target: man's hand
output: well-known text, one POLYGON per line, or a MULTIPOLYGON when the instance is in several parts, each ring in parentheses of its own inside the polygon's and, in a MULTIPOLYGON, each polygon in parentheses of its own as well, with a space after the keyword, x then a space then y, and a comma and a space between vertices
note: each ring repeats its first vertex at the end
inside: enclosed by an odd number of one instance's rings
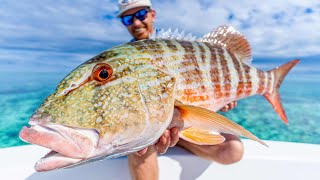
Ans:
MULTIPOLYGON (((170 146, 171 147, 172 147, 176 145, 179 140, 179 136, 178 133, 180 132, 178 131, 183 129, 183 121, 181 118, 180 111, 178 108, 174 108, 174 112, 173 115, 172 120, 169 126, 162 135, 154 146, 155 146, 155 148, 159 154, 164 154, 170 146)), ((143 155, 147 152, 148 148, 148 147, 136 152, 136 155, 140 155, 139 156, 143 155)))
POLYGON ((226 112, 236 107, 237 106, 237 102, 235 101, 234 101, 230 103, 225 106, 221 109, 220 110, 220 111, 225 112, 226 112))
MULTIPOLYGON (((178 136, 179 129, 176 127, 169 129, 165 130, 165 131, 159 139, 157 143, 153 146, 155 146, 155 148, 159 154, 164 154, 170 146, 171 147, 172 147, 176 145, 179 140, 179 134, 178 136)), ((148 147, 137 152, 136 154, 140 156, 144 155, 147 152, 148 148, 148 147)))
MULTIPOLYGON (((180 112, 178 108, 174 108, 174 113, 171 124, 169 126, 162 135, 154 146, 155 146, 155 148, 159 154, 164 154, 167 150, 169 147, 173 147, 174 146, 178 143, 179 139, 179 131, 183 129, 183 120, 182 120, 180 112)), ((230 110, 236 107, 237 106, 237 102, 235 101, 228 104, 219 111, 221 111, 225 112, 230 110)), ((140 155, 139 156, 143 155, 147 152, 148 148, 148 147, 136 152, 136 155, 140 155)))

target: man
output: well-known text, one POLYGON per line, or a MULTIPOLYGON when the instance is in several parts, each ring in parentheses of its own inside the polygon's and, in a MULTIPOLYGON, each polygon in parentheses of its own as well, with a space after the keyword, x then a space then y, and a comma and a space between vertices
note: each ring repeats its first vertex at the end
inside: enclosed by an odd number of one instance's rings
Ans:
MULTIPOLYGON (((206 159, 223 164, 229 164, 237 162, 242 159, 243 151, 243 147, 242 143, 238 137, 231 135, 225 135, 226 141, 222 144, 211 146, 202 146, 196 145, 179 138, 178 133, 179 130, 183 125, 179 110, 175 109, 173 119, 169 129, 167 129, 157 143, 136 153, 128 155, 128 161, 129 169, 132 179, 158 179, 158 168, 157 155, 158 153, 162 154, 166 152, 168 148, 177 145, 184 148, 194 154, 206 159)), ((152 33, 156 33, 158 31, 153 26, 156 16, 156 11, 152 7, 150 0, 119 0, 119 10, 118 17, 120 17, 122 22, 133 37, 132 41, 148 39, 152 33)), ((236 106, 236 102, 232 102, 222 109, 222 111, 228 111, 236 106)))
POLYGON ((117 17, 121 17, 121 21, 126 27, 129 32, 133 37, 132 41, 140 40, 144 39, 148 39, 150 35, 156 31, 153 26, 154 21, 156 16, 156 14, 155 10, 151 9, 151 4, 150 0, 119 0, 119 8, 120 10, 117 17))

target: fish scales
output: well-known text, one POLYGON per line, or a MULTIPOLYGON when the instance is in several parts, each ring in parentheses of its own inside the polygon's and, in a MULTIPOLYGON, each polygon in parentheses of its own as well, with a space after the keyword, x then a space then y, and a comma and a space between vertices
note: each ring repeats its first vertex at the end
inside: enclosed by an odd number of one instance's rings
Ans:
MULTIPOLYGON (((211 64, 211 55, 209 47, 204 45, 205 44, 201 43, 196 42, 200 50, 200 55, 196 56, 201 59, 197 61, 202 65, 199 66, 203 72, 202 75, 204 86, 207 92, 206 91, 206 96, 212 96, 214 93, 214 86, 212 86, 212 82, 210 73, 211 69, 210 62, 211 64)), ((208 100, 207 101, 203 103, 205 103, 208 105, 210 104, 208 100)))
POLYGON ((229 100, 236 99, 236 94, 237 88, 239 81, 239 75, 237 69, 229 52, 225 49, 224 50, 224 55, 227 61, 228 61, 227 65, 228 65, 229 72, 228 76, 226 84, 227 83, 231 84, 230 85, 230 91, 229 100), (230 78, 233 77, 235 78, 230 78))
POLYGON ((256 94, 263 94, 267 92, 271 92, 273 87, 272 84, 274 79, 272 72, 263 72, 242 62, 231 52, 222 46, 212 45, 210 43, 182 41, 176 40, 157 40, 142 44, 136 42, 133 46, 138 47, 140 52, 149 53, 154 56, 153 63, 172 74, 177 80, 177 91, 178 99, 182 102, 208 108, 216 111, 224 105, 232 101, 256 94))
POLYGON ((192 101, 192 98, 198 98, 195 100, 200 100, 204 101, 208 99, 208 95, 205 95, 207 91, 206 90, 205 84, 203 82, 203 75, 201 74, 206 73, 200 68, 200 64, 198 63, 196 49, 195 45, 190 42, 181 42, 181 45, 185 54, 183 57, 181 65, 183 67, 187 67, 188 71, 181 72, 181 76, 182 76, 185 87, 184 88, 184 93, 187 97, 188 100, 192 101))
POLYGON ((219 79, 219 83, 220 81, 219 87, 220 91, 218 95, 217 93, 216 99, 228 98, 230 89, 229 87, 229 83, 225 80, 227 79, 231 79, 227 76, 229 76, 229 72, 226 59, 225 58, 223 51, 224 51, 224 48, 216 47, 215 46, 216 56, 216 60, 218 63, 218 67, 219 75, 218 73, 219 79))
POLYGON ((261 94, 268 100, 284 122, 289 122, 282 106, 278 89, 285 76, 300 60, 293 60, 278 68, 265 72, 245 64, 251 62, 251 49, 245 38, 231 27, 223 26, 217 30, 196 41, 152 39, 133 42, 117 46, 103 52, 77 67, 60 82, 55 92, 45 100, 31 117, 29 123, 32 127, 23 127, 19 134, 22 140, 51 149, 50 153, 37 162, 35 169, 39 171, 45 171, 82 164, 104 158, 112 158, 138 151, 155 143, 172 122, 173 113, 178 110, 183 121, 183 127, 179 133, 179 137, 189 142, 200 145, 213 145, 221 143, 226 139, 220 133, 228 133, 249 138, 265 145, 267 145, 244 128, 215 112, 230 102, 256 94, 261 94))

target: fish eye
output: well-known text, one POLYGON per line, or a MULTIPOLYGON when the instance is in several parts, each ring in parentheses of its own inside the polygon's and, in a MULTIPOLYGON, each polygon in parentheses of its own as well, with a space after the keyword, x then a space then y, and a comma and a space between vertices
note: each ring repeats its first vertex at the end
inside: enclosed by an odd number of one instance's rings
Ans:
POLYGON ((105 82, 112 76, 113 70, 111 66, 107 64, 103 63, 99 64, 98 64, 94 67, 92 75, 93 75, 93 79, 94 79, 100 82, 105 82))
POLYGON ((107 70, 103 69, 104 70, 101 70, 99 74, 99 78, 103 79, 107 79, 109 76, 109 72, 107 70))

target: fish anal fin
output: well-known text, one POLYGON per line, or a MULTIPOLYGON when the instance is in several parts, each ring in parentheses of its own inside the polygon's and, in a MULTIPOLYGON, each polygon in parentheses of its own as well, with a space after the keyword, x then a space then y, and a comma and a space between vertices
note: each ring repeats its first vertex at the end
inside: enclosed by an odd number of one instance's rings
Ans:
POLYGON ((179 132, 179 137, 185 140, 198 145, 214 145, 222 143, 225 141, 225 138, 221 135, 217 133, 214 133, 191 127, 179 132))

